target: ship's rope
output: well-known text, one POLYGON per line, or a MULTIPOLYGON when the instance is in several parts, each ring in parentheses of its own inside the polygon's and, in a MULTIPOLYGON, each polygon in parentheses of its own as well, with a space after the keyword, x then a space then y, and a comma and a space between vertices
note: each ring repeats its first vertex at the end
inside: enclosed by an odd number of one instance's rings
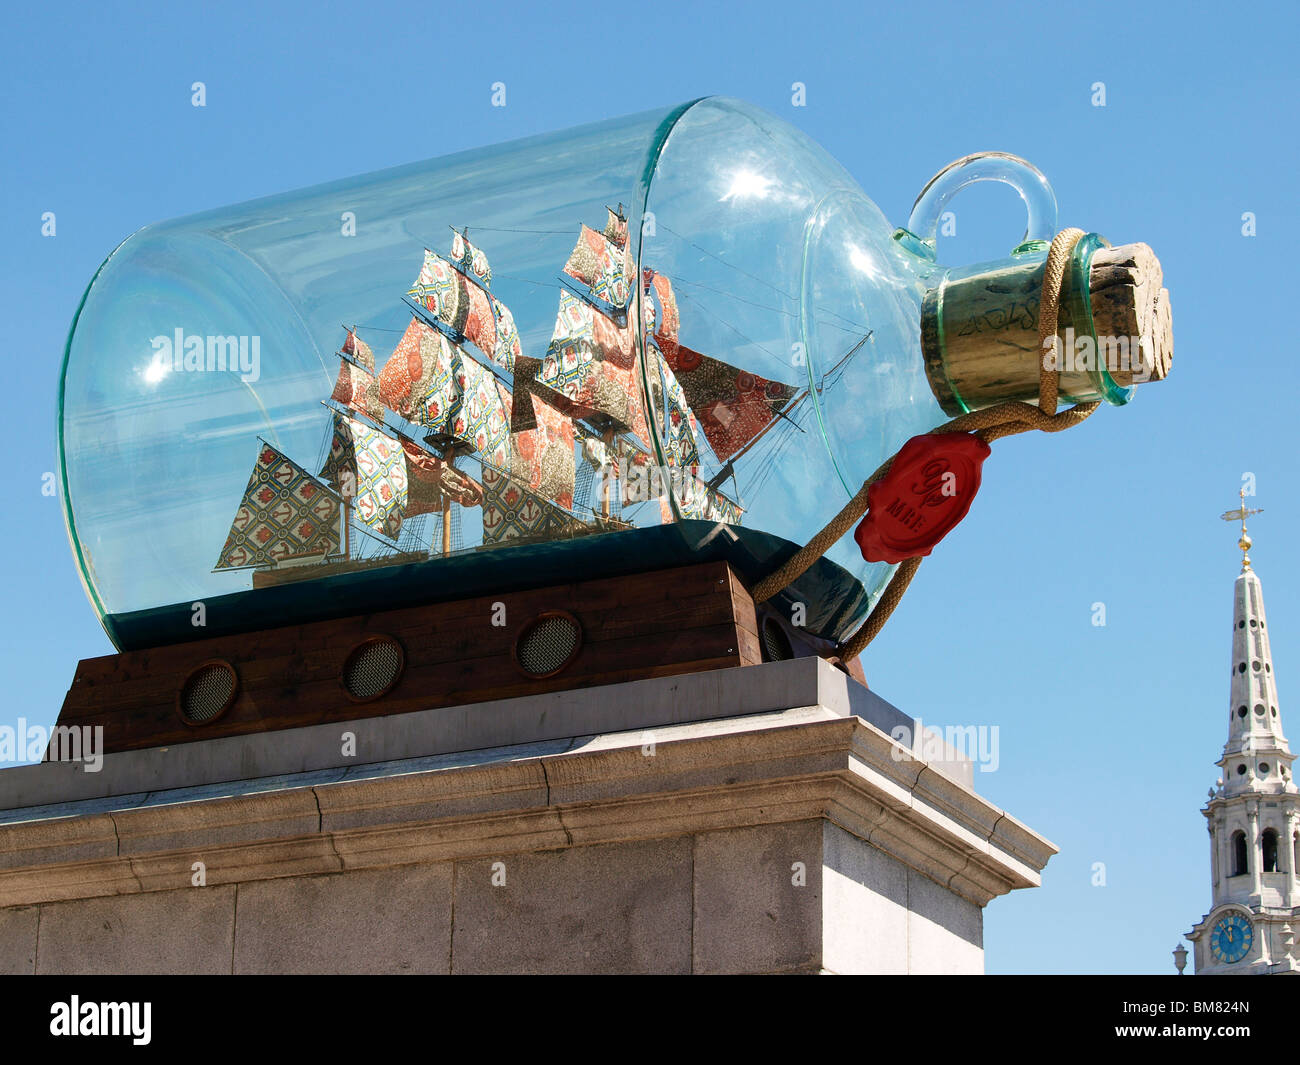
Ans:
MULTIPOLYGON (((1038 406, 1014 400, 959 416, 929 431, 934 434, 969 431, 986 443, 1007 436, 1035 430, 1055 433, 1083 422, 1099 407, 1099 401, 1078 404, 1058 413, 1059 370, 1044 357, 1050 338, 1056 336, 1062 285, 1072 250, 1085 233, 1077 228, 1067 228, 1058 233, 1050 245, 1042 285, 1039 318, 1040 377, 1038 406)), ((780 568, 759 582, 752 591, 755 604, 768 600, 801 576, 855 524, 868 509, 868 488, 887 473, 894 460, 895 453, 867 478, 858 492, 826 526, 780 568)), ((863 625, 835 652, 844 663, 853 659, 875 638, 897 606, 920 565, 922 557, 912 557, 900 563, 863 625)))

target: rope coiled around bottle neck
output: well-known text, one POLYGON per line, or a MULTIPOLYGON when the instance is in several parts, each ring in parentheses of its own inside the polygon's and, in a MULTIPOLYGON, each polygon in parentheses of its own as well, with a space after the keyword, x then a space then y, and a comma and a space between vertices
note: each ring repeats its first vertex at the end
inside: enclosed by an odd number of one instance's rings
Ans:
MULTIPOLYGON (((1058 413, 1059 371, 1056 361, 1045 358, 1052 340, 1056 336, 1063 283, 1073 249, 1085 233, 1077 228, 1067 228, 1058 233, 1051 243, 1046 260, 1039 310, 1039 338, 1040 366, 1038 406, 1014 400, 964 414, 928 431, 932 434, 970 432, 988 444, 1000 438, 1034 430, 1054 433, 1080 424, 1096 410, 1100 402, 1083 402, 1058 413)), ((800 577, 838 541, 868 511, 868 489, 889 471, 897 452, 865 480, 861 488, 822 530, 775 572, 759 581, 751 593, 756 604, 767 601, 800 577)), ((901 562, 863 624, 835 653, 845 664, 858 655, 875 638, 897 606, 923 559, 918 556, 901 562)))

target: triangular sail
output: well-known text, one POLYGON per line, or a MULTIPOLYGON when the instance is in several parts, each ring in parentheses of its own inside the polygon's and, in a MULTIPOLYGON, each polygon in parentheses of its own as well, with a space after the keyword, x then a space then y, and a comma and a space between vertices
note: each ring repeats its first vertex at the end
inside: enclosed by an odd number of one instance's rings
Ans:
POLYGON ((340 545, 339 518, 340 500, 307 471, 269 444, 261 443, 256 463, 215 568, 221 570, 273 565, 294 559, 327 556, 338 553, 340 545))
POLYGON ((671 284, 665 275, 655 274, 652 279, 652 287, 662 309, 654 336, 667 364, 676 376, 689 407, 694 411, 705 437, 718 460, 724 463, 743 448, 777 418, 798 392, 797 388, 764 378, 717 359, 696 352, 680 343, 677 336, 679 315, 671 284))
POLYGON ((485 466, 483 473, 483 545, 490 546, 513 540, 530 541, 556 539, 587 531, 586 523, 526 488, 517 479, 485 466))

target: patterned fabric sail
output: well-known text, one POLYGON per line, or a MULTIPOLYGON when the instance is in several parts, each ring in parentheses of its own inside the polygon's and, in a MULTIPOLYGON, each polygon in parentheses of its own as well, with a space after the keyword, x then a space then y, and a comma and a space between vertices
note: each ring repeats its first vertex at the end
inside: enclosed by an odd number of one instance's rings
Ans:
POLYGON ((621 213, 607 207, 608 217, 606 226, 603 234, 608 241, 620 250, 626 246, 628 239, 628 228, 627 219, 621 213))
POLYGON ((486 464, 501 469, 506 468, 509 456, 509 403, 504 401, 495 376, 452 343, 437 349, 434 370, 429 380, 420 419, 432 436, 444 446, 455 444, 474 452, 486 464))
POLYGON ((378 391, 384 406, 410 421, 421 421, 422 406, 441 367, 450 366, 454 345, 445 335, 414 317, 410 323, 394 351, 389 357, 378 377, 378 391))
POLYGON ((797 393, 799 389, 751 373, 678 344, 673 358, 665 358, 680 384, 690 408, 695 412, 705 437, 720 462, 724 462, 738 452, 772 422, 797 393))
MULTIPOLYGON (((575 435, 573 421, 563 413, 539 398, 534 405, 536 425, 533 429, 510 434, 510 457, 508 472, 520 483, 536 494, 567 510, 572 509, 575 483, 575 435)), ((499 384, 502 403, 508 410, 512 399, 504 385, 499 384)))
POLYGON ((561 295, 553 336, 534 380, 548 391, 543 397, 578 417, 608 416, 621 428, 640 432, 645 422, 635 370, 638 364, 634 325, 620 327, 589 304, 565 290, 561 295))
POLYGON ((464 272, 473 274, 480 279, 485 287, 490 285, 492 278, 492 272, 486 256, 483 251, 470 242, 462 232, 453 230, 454 234, 451 249, 451 260, 464 272))
POLYGON ((663 447, 668 466, 696 469, 700 462, 697 440, 698 426, 694 413, 686 400, 682 387, 661 355, 652 348, 653 366, 647 376, 656 422, 664 425, 663 447))
POLYGON ((643 277, 647 297, 652 291, 655 299, 646 301, 651 308, 647 327, 659 349, 670 362, 676 360, 680 319, 676 298, 669 277, 646 268, 643 277), (656 300, 660 308, 657 319, 652 310, 656 300))
POLYGON ((405 455, 398 441, 352 418, 347 418, 335 413, 330 452, 320 474, 337 487, 345 498, 352 494, 352 504, 359 520, 378 532, 393 539, 399 535, 407 500, 407 481, 405 455))
POLYGON ((519 333, 512 314, 506 306, 494 297, 490 296, 491 303, 495 318, 496 346, 493 359, 508 371, 513 371, 522 353, 519 333))
POLYGON ((339 519, 340 500, 301 467, 270 445, 262 444, 258 458, 215 568, 219 570, 273 565, 290 559, 337 554, 340 544, 339 519))
POLYGON ((583 523, 527 489, 510 476, 485 468, 483 474, 483 545, 497 544, 514 539, 533 540, 562 538, 582 531, 583 523))
POLYGON ((405 453, 408 493, 405 514, 409 517, 443 510, 446 503, 451 502, 464 507, 476 507, 483 501, 483 488, 463 471, 458 470, 448 461, 428 453, 413 442, 401 441, 405 453))
POLYGON ((453 340, 467 339, 488 357, 511 370, 519 353, 518 333, 510 312, 478 284, 472 281, 451 262, 428 249, 420 272, 407 294, 424 312, 429 321, 449 331, 453 340))
POLYGON ((692 519, 705 520, 730 524, 740 524, 741 510, 738 505, 707 486, 704 482, 695 477, 684 477, 679 484, 677 495, 679 508, 683 517, 692 519))
POLYGON ((583 283, 589 290, 592 297, 615 310, 622 311, 627 307, 634 269, 626 243, 621 247, 613 243, 605 234, 597 232, 584 224, 576 245, 564 267, 564 273, 583 283))
POLYGON ((475 454, 485 466, 511 474, 518 482, 566 509, 572 506, 574 483, 574 429, 572 419, 541 398, 534 399, 534 427, 525 431, 511 432, 513 400, 510 390, 490 372, 453 344, 447 349, 439 349, 436 367, 430 378, 424 404, 423 423, 441 445, 458 444, 475 454))
POLYGON ((355 329, 350 329, 340 352, 373 376, 375 369, 375 359, 372 349, 357 336, 355 329))
POLYGON ((339 374, 330 398, 341 405, 364 414, 379 425, 384 423, 383 404, 378 383, 374 375, 374 356, 372 350, 356 335, 355 330, 349 330, 347 337, 339 353, 341 357, 339 374))

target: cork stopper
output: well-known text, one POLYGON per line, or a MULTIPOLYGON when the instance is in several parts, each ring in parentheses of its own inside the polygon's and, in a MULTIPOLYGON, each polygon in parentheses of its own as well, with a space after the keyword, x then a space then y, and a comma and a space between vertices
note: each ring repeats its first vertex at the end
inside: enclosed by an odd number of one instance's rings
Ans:
MULTIPOLYGON (((1035 401, 1038 395, 1041 352, 1038 343, 1038 312, 1045 262, 1009 260, 946 278, 925 296, 922 311, 922 343, 929 383, 944 410, 953 416, 1009 400, 1035 401)), ((1069 270, 1063 287, 1057 334, 1060 343, 1055 354, 1062 400, 1123 402, 1128 388, 1148 381, 1163 380, 1171 370, 1173 350, 1172 320, 1169 296, 1158 259, 1145 243, 1096 248, 1090 263, 1086 294, 1069 270), (1092 329, 1082 308, 1091 308, 1092 329)))

